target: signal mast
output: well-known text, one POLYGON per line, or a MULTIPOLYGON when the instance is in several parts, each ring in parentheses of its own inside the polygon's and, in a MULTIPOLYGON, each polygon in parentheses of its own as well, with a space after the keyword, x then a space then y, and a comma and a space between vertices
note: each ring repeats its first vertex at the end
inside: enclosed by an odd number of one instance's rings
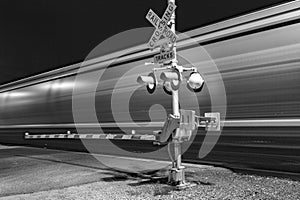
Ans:
MULTIPOLYGON (((194 92, 200 92, 204 85, 204 80, 195 67, 191 67, 187 68, 179 65, 177 58, 176 43, 178 36, 176 35, 175 24, 175 8, 176 10, 175 0, 168 0, 168 6, 161 19, 150 9, 145 18, 156 28, 147 45, 151 51, 158 47, 160 48, 160 53, 154 56, 154 61, 151 63, 146 63, 146 65, 152 64, 158 66, 157 68, 153 68, 153 71, 147 76, 139 76, 137 80, 138 83, 146 85, 147 90, 150 94, 154 93, 156 88, 159 83, 154 72, 162 71, 160 77, 163 82, 162 87, 167 94, 172 95, 172 102, 173 114, 169 115, 161 132, 157 133, 157 140, 162 143, 169 142, 174 144, 174 159, 172 162, 172 167, 169 172, 169 184, 174 185, 179 188, 183 188, 191 186, 191 184, 187 183, 185 179, 184 168, 181 164, 181 146, 184 141, 190 140, 192 133, 195 129, 195 126, 200 125, 195 122, 197 118, 194 111, 180 110, 179 103, 179 89, 184 79, 183 72, 190 72, 190 75, 186 81, 188 89, 194 92)), ((219 115, 216 115, 216 118, 208 118, 205 120, 216 122, 219 115)))

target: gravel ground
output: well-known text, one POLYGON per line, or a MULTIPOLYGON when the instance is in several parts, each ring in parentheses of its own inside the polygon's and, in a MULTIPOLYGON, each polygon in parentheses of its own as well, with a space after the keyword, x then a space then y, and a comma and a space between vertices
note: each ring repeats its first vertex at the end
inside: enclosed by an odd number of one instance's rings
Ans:
POLYGON ((186 171, 187 180, 198 184, 194 187, 180 191, 166 184, 166 178, 162 178, 167 174, 167 170, 158 172, 150 176, 133 176, 135 175, 116 172, 108 172, 99 171, 99 173, 106 173, 105 178, 91 183, 59 189, 47 191, 42 191, 34 193, 17 195, 0 198, 2 200, 11 200, 28 199, 32 200, 49 199, 86 200, 101 199, 106 200, 149 199, 159 199, 166 200, 173 199, 220 200, 280 200, 300 200, 300 182, 270 177, 265 177, 249 175, 243 175, 234 173, 227 169, 210 167, 204 168, 195 168, 189 167, 186 171))

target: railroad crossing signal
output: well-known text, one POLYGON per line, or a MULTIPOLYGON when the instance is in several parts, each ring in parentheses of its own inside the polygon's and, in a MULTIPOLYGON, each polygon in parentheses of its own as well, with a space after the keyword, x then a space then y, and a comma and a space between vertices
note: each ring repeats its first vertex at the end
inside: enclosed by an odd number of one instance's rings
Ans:
POLYGON ((203 119, 205 120, 204 127, 211 131, 220 129, 219 120, 219 114, 215 113, 209 114, 204 117, 195 116, 195 111, 187 110, 180 110, 179 105, 179 89, 183 79, 186 79, 188 89, 194 92, 200 92, 203 88, 204 84, 204 80, 201 75, 195 67, 189 67, 189 68, 178 65, 176 45, 177 37, 175 33, 175 8, 176 10, 175 0, 168 0, 168 6, 162 18, 161 19, 150 9, 145 18, 156 28, 147 45, 152 50, 159 45, 160 47, 160 54, 154 56, 154 61, 152 64, 160 65, 160 68, 154 68, 151 74, 147 76, 139 76, 137 80, 140 84, 146 85, 148 91, 151 95, 155 90, 157 84, 159 84, 155 74, 156 71, 165 71, 160 74, 160 78, 163 82, 163 87, 166 93, 172 95, 172 100, 173 114, 169 114, 161 131, 156 132, 157 136, 157 144, 166 143, 174 143, 174 161, 172 161, 172 167, 169 172, 169 183, 180 188, 191 186, 193 186, 185 181, 184 168, 181 164, 181 143, 190 140, 193 132, 198 126, 203 125, 203 119), (182 72, 190 72, 189 78, 184 77, 182 72), (214 124, 209 122, 214 118, 214 124), (168 23, 170 23, 170 28, 168 27, 168 23))
POLYGON ((146 16, 146 18, 156 29, 151 37, 151 38, 148 43, 148 47, 153 50, 162 36, 166 38, 168 38, 169 42, 173 44, 174 43, 176 42, 177 38, 176 34, 167 26, 167 24, 170 20, 172 15, 174 12, 176 8, 176 5, 172 3, 169 3, 167 9, 166 9, 162 18, 162 19, 159 18, 152 9, 150 9, 146 16))

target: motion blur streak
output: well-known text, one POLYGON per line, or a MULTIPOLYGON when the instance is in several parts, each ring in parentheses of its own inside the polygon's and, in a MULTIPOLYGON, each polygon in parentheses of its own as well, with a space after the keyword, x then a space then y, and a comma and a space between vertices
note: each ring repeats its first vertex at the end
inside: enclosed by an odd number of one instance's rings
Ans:
MULTIPOLYGON (((256 119, 257 120, 231 120, 221 121, 222 126, 227 127, 299 127, 300 125, 300 119, 273 119, 267 120, 269 119, 264 119, 260 120, 256 119)), ((82 127, 91 128, 96 127, 100 124, 84 123, 80 124, 76 124, 72 123, 73 124, 41 124, 19 125, 1 125, 0 128, 4 129, 5 128, 60 128, 75 128, 75 126, 82 127)), ((115 123, 101 123, 100 126, 106 128, 111 128, 122 127, 129 128, 133 127, 133 123, 118 123, 118 125, 115 123)), ((159 128, 163 126, 164 122, 150 122, 148 126, 148 122, 137 122, 136 124, 141 127, 146 125, 150 128, 159 128)))

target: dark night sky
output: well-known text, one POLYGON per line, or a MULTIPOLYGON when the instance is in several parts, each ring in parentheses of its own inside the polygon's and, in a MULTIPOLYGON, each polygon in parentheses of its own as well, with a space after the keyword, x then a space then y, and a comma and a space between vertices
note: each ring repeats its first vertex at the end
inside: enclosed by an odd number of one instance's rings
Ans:
MULTIPOLYGON (((167 0, 119 0, 117 1, 97 0, 0 0, 0 84, 26 77, 32 75, 58 68, 68 64, 83 60, 92 49, 107 38, 113 35, 126 30, 141 27, 152 26, 146 21, 145 16, 151 7, 157 14, 161 16, 167 4, 167 0)), ((177 0, 177 30, 181 32, 228 18, 273 5, 285 1, 279 0, 211 0, 207 1, 193 0, 177 0)))

